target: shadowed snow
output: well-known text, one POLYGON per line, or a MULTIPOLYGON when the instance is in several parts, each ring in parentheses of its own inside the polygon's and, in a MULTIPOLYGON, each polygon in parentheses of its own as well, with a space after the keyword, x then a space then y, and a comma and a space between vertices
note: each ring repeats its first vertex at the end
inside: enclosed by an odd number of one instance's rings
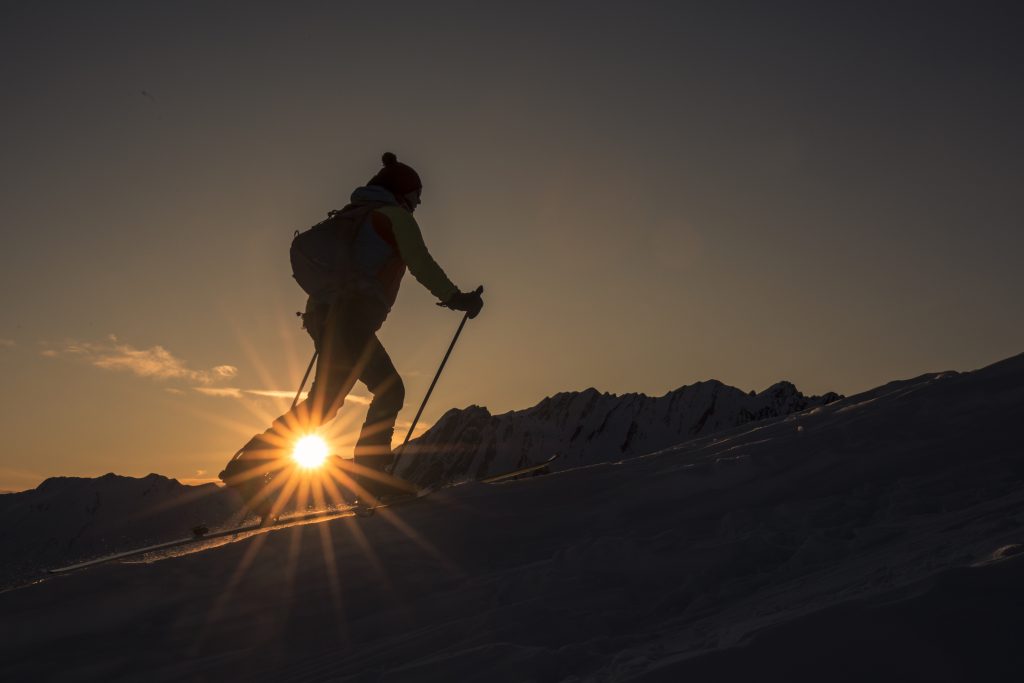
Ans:
POLYGON ((975 372, 927 375, 784 417, 745 425, 627 461, 586 466, 506 484, 456 486, 386 514, 274 531, 201 552, 149 563, 109 565, 0 594, 0 626, 5 634, 0 674, 5 680, 46 677, 167 680, 197 679, 402 681, 723 680, 869 680, 970 680, 1018 671, 1023 658, 1007 630, 1022 607, 1024 523, 1024 456, 1017 423, 1024 412, 1024 355, 975 372))

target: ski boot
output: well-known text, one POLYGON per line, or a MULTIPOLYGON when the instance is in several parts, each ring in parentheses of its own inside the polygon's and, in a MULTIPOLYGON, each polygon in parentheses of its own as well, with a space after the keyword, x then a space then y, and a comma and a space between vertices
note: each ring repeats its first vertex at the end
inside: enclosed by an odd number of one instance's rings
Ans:
POLYGON ((272 464, 279 461, 281 454, 280 447, 272 443, 266 433, 254 437, 236 453, 219 476, 227 487, 237 492, 243 502, 243 510, 252 512, 260 517, 262 526, 272 522, 273 497, 268 495, 266 489, 276 471, 272 464))

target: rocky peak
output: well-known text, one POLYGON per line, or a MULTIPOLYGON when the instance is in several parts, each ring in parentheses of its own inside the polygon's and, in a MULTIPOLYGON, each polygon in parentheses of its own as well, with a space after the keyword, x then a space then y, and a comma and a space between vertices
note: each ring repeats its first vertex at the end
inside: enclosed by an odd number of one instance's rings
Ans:
POLYGON ((791 382, 781 381, 759 393, 747 393, 713 379, 677 388, 657 398, 637 393, 613 395, 590 388, 580 392, 560 392, 526 409, 495 415, 480 406, 449 410, 430 430, 409 445, 408 454, 416 456, 404 459, 401 474, 424 485, 480 477, 543 460, 553 453, 560 452, 559 467, 617 460, 659 450, 686 440, 756 420, 782 416, 842 398, 833 392, 820 396, 804 396, 791 382))

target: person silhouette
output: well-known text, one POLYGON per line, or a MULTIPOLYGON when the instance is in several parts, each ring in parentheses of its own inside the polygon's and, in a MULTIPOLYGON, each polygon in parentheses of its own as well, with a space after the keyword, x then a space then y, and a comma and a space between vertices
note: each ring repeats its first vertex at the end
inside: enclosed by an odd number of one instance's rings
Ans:
MULTIPOLYGON (((252 438, 234 456, 219 476, 226 485, 238 491, 249 505, 275 473, 286 466, 284 454, 296 437, 312 431, 334 418, 357 381, 362 381, 373 396, 353 452, 355 465, 352 480, 358 496, 378 496, 390 489, 389 477, 379 475, 394 460, 391 444, 397 416, 405 400, 404 383, 377 335, 396 299, 406 269, 446 307, 476 317, 484 306, 480 291, 463 292, 455 286, 429 253, 413 213, 421 203, 422 183, 418 172, 389 152, 382 156, 383 167, 363 186, 352 192, 349 204, 339 214, 362 211, 351 247, 351 266, 360 270, 360 287, 324 296, 309 296, 301 319, 317 350, 316 372, 307 398, 273 421, 272 427, 252 438)), ((265 503, 260 511, 264 516, 270 511, 265 503)))

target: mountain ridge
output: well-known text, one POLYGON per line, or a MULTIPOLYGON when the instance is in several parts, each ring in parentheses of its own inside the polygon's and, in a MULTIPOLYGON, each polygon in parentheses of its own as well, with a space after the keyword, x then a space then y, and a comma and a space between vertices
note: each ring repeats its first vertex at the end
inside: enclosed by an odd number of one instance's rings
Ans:
POLYGON ((689 439, 759 420, 780 417, 844 398, 836 392, 806 396, 791 382, 779 381, 760 392, 746 392, 713 379, 682 386, 659 397, 634 392, 619 395, 600 392, 592 387, 578 392, 558 392, 525 409, 493 415, 487 408, 475 405, 447 411, 428 431, 407 446, 398 474, 422 486, 433 486, 459 480, 479 478, 543 460, 555 452, 561 454, 556 469, 613 461, 659 450, 689 439))

